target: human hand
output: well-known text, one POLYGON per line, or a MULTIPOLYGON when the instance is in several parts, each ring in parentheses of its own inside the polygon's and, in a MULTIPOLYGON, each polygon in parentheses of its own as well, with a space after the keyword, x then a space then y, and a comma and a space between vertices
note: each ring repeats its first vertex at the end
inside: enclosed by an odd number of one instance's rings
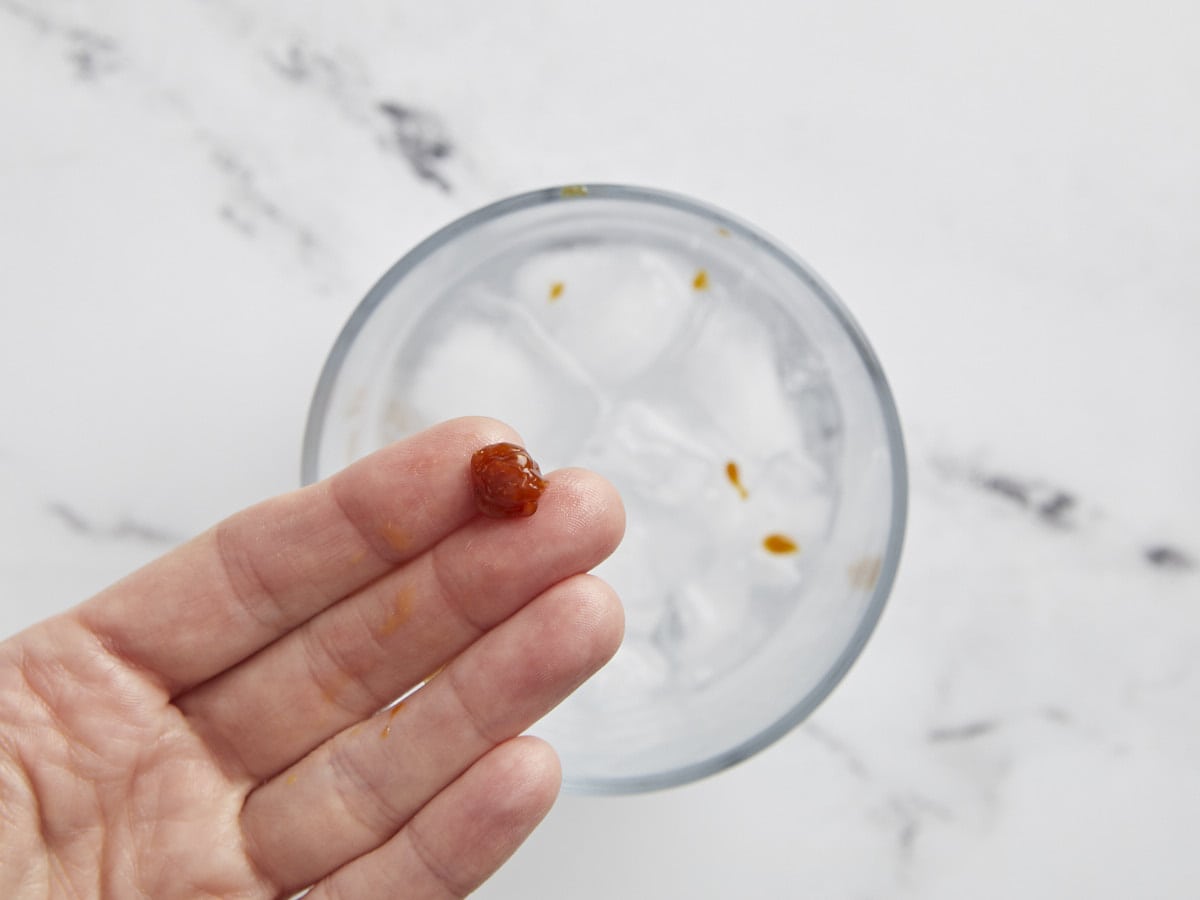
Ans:
POLYGON ((244 510, 76 608, 0 643, 0 897, 281 897, 316 882, 310 898, 457 897, 471 892, 509 856, 549 810, 561 778, 554 751, 536 738, 517 736, 606 661, 621 642, 623 614, 611 589, 586 572, 616 548, 625 524, 620 501, 610 484, 582 469, 553 472, 537 513, 528 519, 494 520, 476 516, 467 469, 475 448, 517 436, 492 420, 463 418, 390 446, 332 478, 244 510), (398 707, 383 709, 396 698, 428 681, 398 707))

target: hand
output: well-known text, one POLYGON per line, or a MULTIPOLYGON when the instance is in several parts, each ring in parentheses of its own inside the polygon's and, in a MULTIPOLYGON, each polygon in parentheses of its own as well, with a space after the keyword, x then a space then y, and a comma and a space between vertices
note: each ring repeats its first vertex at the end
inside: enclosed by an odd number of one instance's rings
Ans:
POLYGON ((585 573, 616 548, 625 523, 620 500, 607 482, 581 469, 554 472, 535 516, 498 521, 476 516, 467 469, 475 448, 517 436, 495 421, 463 418, 390 446, 333 477, 241 512, 69 612, 0 643, 0 897, 281 897, 315 883, 311 898, 462 897, 478 886, 511 854, 550 809, 561 779, 555 753, 538 739, 517 736, 609 659, 619 644, 624 624, 619 603, 607 585, 585 573), (384 707, 425 681, 401 706, 384 707))

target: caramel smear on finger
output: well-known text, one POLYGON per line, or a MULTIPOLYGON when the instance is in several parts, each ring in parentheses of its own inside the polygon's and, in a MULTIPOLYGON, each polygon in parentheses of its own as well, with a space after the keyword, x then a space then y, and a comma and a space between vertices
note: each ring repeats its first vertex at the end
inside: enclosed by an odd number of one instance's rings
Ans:
POLYGON ((380 736, 381 739, 385 739, 391 734, 391 722, 401 710, 404 705, 404 701, 399 701, 389 710, 388 717, 388 722, 381 731, 380 736))
POLYGON ((379 629, 379 635, 385 637, 392 634, 412 615, 413 601, 411 590, 403 588, 398 591, 394 600, 393 609, 379 629))
POLYGON ((390 521, 387 521, 380 530, 381 535, 390 547, 398 553, 403 553, 407 548, 409 541, 409 537, 404 530, 390 521))

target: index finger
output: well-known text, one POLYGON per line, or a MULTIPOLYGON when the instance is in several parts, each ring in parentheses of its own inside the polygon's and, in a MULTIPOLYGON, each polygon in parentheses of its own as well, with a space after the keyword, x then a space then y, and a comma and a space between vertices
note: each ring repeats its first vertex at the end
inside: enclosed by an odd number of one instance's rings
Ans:
POLYGON ((152 675, 171 697, 231 667, 349 594, 428 549, 476 515, 467 468, 472 453, 482 445, 520 439, 505 424, 483 417, 449 421, 382 449, 328 479, 245 509, 100 593, 72 613, 114 654, 152 675))

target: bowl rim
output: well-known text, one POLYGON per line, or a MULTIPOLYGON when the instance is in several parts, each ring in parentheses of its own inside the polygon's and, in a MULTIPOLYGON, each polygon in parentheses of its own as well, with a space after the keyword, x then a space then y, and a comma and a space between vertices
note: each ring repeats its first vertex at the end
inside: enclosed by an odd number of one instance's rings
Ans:
POLYGON ((308 485, 319 478, 319 449, 333 393, 345 361, 371 315, 402 279, 438 250, 463 235, 487 223, 530 208, 555 203, 585 203, 597 200, 613 200, 646 204, 697 215, 736 235, 773 257, 809 287, 847 334, 872 383, 884 425, 891 472, 891 519, 878 577, 859 624, 825 675, 785 713, 768 726, 724 752, 685 765, 634 776, 578 777, 565 770, 563 788, 570 793, 604 795, 639 793, 681 785, 713 775, 751 757, 783 737, 813 713, 843 679, 862 652, 880 620, 896 578, 906 530, 908 503, 908 483, 906 453, 899 415, 891 388, 875 353, 859 325, 833 290, 800 258, 762 230, 715 206, 666 190, 623 184, 587 184, 540 188, 495 201, 450 222, 414 246, 385 272, 357 305, 339 333, 325 361, 312 396, 303 438, 300 482, 308 485))

